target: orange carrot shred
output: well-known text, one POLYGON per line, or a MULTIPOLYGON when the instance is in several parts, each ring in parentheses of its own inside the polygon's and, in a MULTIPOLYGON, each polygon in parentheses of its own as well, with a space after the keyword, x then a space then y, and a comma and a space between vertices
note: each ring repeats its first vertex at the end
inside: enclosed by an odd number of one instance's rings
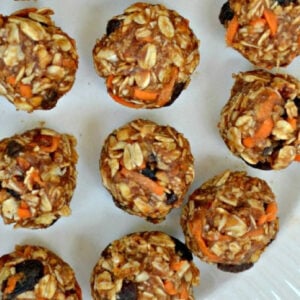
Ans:
POLYGON ((267 22, 271 32, 272 37, 273 36, 275 36, 277 32, 278 23, 276 14, 272 11, 269 9, 265 9, 263 13, 264 16, 267 22))
POLYGON ((295 131, 297 128, 297 118, 288 118, 287 120, 288 122, 295 131))
POLYGON ((189 299, 189 295, 188 291, 187 286, 186 284, 182 284, 180 291, 180 299, 183 300, 187 300, 189 299))
POLYGON ((174 262, 171 264, 171 269, 175 271, 179 271, 186 262, 186 260, 180 260, 182 261, 174 262))
POLYGON ((12 76, 8 76, 6 80, 8 84, 12 85, 13 87, 16 83, 16 77, 11 75, 12 76))
POLYGON ((26 202, 22 201, 21 202, 17 212, 19 217, 22 219, 30 218, 32 215, 30 210, 26 202))
POLYGON ((228 46, 232 45, 233 41, 238 29, 239 25, 237 16, 234 16, 228 23, 228 25, 226 35, 226 40, 228 46))
POLYGON ((58 136, 53 136, 52 138, 52 142, 50 146, 40 146, 41 150, 46 152, 51 153, 56 151, 59 145, 60 139, 60 137, 58 136))
POLYGON ((145 90, 137 89, 139 88, 134 88, 134 91, 133 98, 144 101, 155 101, 157 99, 158 95, 158 93, 154 91, 145 90))
POLYGON ((122 168, 121 170, 121 174, 122 174, 129 179, 134 181, 144 187, 149 189, 152 192, 160 196, 164 194, 164 187, 160 185, 154 181, 147 177, 139 173, 134 171, 130 171, 125 168, 122 168))
POLYGON ((32 89, 30 85, 24 84, 20 84, 19 88, 21 96, 25 97, 26 98, 31 98, 32 96, 32 89))
POLYGON ((300 162, 300 154, 298 154, 296 155, 294 160, 298 162, 300 162))
POLYGON ((172 295, 176 295, 178 293, 174 286, 174 285, 171 281, 167 280, 164 283, 164 288, 167 293, 167 294, 172 295))
POLYGON ((200 219, 196 219, 198 220, 194 220, 190 223, 189 224, 191 232, 195 238, 199 247, 203 254, 209 258, 211 262, 220 262, 220 258, 216 255, 210 251, 210 250, 207 246, 203 238, 202 237, 202 220, 200 219))
POLYGON ((24 169, 24 171, 29 169, 30 167, 30 163, 24 158, 20 156, 19 155, 16 159, 17 163, 20 167, 23 171, 24 169))
POLYGON ((12 276, 11 276, 8 278, 6 288, 4 290, 4 294, 10 294, 15 290, 16 286, 17 283, 20 278, 20 274, 16 274, 12 276))

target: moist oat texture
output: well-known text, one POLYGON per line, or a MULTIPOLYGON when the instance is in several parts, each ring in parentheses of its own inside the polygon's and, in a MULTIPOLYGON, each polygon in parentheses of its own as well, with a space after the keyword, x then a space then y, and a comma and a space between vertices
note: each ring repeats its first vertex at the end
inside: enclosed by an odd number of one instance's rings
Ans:
POLYGON ((199 63, 199 42, 189 26, 189 21, 181 16, 175 10, 170 10, 162 5, 153 5, 145 3, 136 3, 125 10, 123 14, 114 17, 108 22, 106 35, 96 42, 93 51, 94 62, 96 70, 101 77, 105 78, 108 92, 114 100, 126 106, 134 108, 157 108, 171 104, 189 84, 191 75, 199 63))
POLYGON ((300 53, 300 1, 256 0, 248 1, 242 0, 229 0, 222 7, 219 17, 220 21, 225 27, 227 31, 226 36, 227 45, 238 51, 247 59, 255 65, 262 68, 271 68, 289 65, 295 57, 297 57, 300 53))
POLYGON ((117 129, 108 136, 102 149, 100 160, 100 171, 104 185, 111 193, 116 205, 127 212, 144 218, 149 221, 155 223, 163 221, 172 208, 181 206, 183 198, 194 178, 194 160, 191 152, 189 143, 185 137, 170 126, 162 126, 147 120, 137 119, 117 129))
POLYGON ((113 242, 102 252, 101 256, 93 270, 91 278, 91 290, 93 299, 143 300, 164 299, 186 299, 193 300, 193 286, 199 285, 199 271, 192 261, 192 255, 182 242, 163 233, 155 232, 147 232, 133 233, 113 242))
POLYGON ((0 212, 5 224, 15 223, 15 227, 38 228, 44 228, 53 224, 56 220, 62 216, 68 216, 71 212, 69 205, 76 185, 77 171, 76 173, 77 154, 75 149, 76 141, 73 136, 66 134, 60 134, 50 129, 42 128, 36 128, 0 141, 0 212))
POLYGON ((28 8, 16 12, 9 16, 0 15, 0 94, 6 97, 9 101, 13 103, 18 110, 24 110, 30 112, 37 109, 42 110, 52 109, 56 104, 60 97, 70 90, 73 85, 78 64, 78 57, 76 49, 75 41, 53 23, 51 16, 54 12, 48 8, 28 8))
POLYGON ((231 91, 231 95, 229 100, 222 110, 219 125, 220 134, 228 147, 232 153, 242 158, 245 162, 254 167, 262 169, 274 169, 276 170, 285 168, 294 161, 300 161, 300 119, 299 115, 300 105, 300 82, 295 78, 286 74, 272 74, 262 70, 244 72, 234 75, 235 82, 231 91))
POLYGON ((277 206, 274 195, 267 183, 264 180, 254 177, 247 176, 245 172, 237 172, 225 171, 225 172, 209 180, 193 192, 184 208, 182 212, 181 223, 185 236, 187 247, 202 260, 209 263, 218 264, 221 270, 233 272, 242 271, 252 266, 259 258, 262 253, 268 245, 276 236, 279 226, 277 214, 277 206))
POLYGON ((55 254, 44 247, 29 245, 17 245, 14 252, 4 255, 0 259, 0 298, 3 300, 37 300, 41 299, 70 300, 82 300, 81 290, 75 277, 74 271, 68 264, 55 254))

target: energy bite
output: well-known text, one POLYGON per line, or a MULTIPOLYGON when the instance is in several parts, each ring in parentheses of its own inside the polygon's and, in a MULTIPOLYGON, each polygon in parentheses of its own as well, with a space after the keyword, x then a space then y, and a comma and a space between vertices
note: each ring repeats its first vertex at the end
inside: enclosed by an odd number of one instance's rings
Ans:
POLYGON ((100 164, 100 171, 103 183, 111 194, 116 205, 128 213, 142 217, 151 222, 156 223, 163 221, 171 209, 178 207, 182 204, 183 198, 194 178, 194 161, 188 140, 180 133, 170 126, 162 126, 148 120, 138 119, 126 124, 118 129, 114 130, 107 138, 101 151, 100 164))
POLYGON ((218 268, 224 271, 233 272, 240 272, 249 269, 259 258, 262 253, 266 248, 275 238, 279 227, 279 223, 277 215, 277 206, 274 195, 267 183, 264 180, 254 177, 247 176, 245 172, 237 172, 227 171, 206 182, 192 193, 182 212, 181 223, 185 236, 187 246, 192 252, 202 260, 208 263, 217 264, 218 268))
POLYGON ((193 294, 193 286, 199 285, 199 271, 192 261, 192 255, 185 245, 178 240, 162 232, 154 231, 152 232, 142 232, 130 234, 112 242, 102 253, 98 261, 93 270, 91 278, 91 291, 93 299, 116 299, 120 300, 155 299, 194 299, 193 294))
POLYGON ((226 29, 226 41, 227 45, 238 51, 248 60, 258 67, 270 69, 274 67, 286 66, 290 64, 294 58, 300 54, 300 21, 299 17, 300 13, 300 0, 270 0, 266 1, 262 0, 242 1, 244 0, 228 0, 222 7, 219 15, 219 19, 226 29))
POLYGON ((96 42, 93 51, 94 64, 98 75, 105 79, 108 93, 114 100, 123 105, 133 108, 156 108, 171 105, 180 94, 189 84, 191 75, 197 66, 200 58, 199 49, 199 42, 189 26, 189 21, 173 10, 169 10, 165 6, 158 4, 153 5, 148 3, 135 3, 126 9, 123 14, 114 17, 107 23, 106 34, 96 42))
POLYGON ((272 169, 276 170, 285 168, 294 161, 300 161, 300 82, 295 78, 286 74, 272 74, 262 70, 256 70, 254 71, 244 72, 234 75, 235 81, 231 91, 231 95, 229 100, 222 110, 219 125, 220 134, 228 147, 233 154, 242 158, 247 164, 260 169, 268 170, 272 169))
POLYGON ((73 269, 64 261, 54 253, 44 247, 29 245, 17 245, 14 252, 4 255, 0 259, 0 298, 4 300, 55 299, 82 300, 82 295, 81 290, 74 273, 73 269))
POLYGON ((42 128, 36 128, 0 141, 0 212, 5 224, 15 223, 15 227, 38 228, 44 228, 49 226, 62 216, 69 216, 71 211, 69 206, 76 184, 77 171, 76 173, 77 153, 75 148, 76 144, 76 140, 73 136, 66 134, 61 134, 50 129, 42 128))
POLYGON ((78 64, 78 56, 76 48, 75 41, 53 23, 51 16, 54 12, 48 8, 28 8, 16 12, 9 16, 0 15, 0 94, 6 97, 19 110, 31 112, 35 110, 49 110, 56 106, 57 102, 64 94, 70 90, 73 85, 78 64))

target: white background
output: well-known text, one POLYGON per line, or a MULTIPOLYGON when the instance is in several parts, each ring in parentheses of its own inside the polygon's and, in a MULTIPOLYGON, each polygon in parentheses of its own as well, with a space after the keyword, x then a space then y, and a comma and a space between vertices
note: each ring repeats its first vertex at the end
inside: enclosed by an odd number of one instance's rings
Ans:
MULTIPOLYGON (((106 91, 104 80, 98 77, 94 70, 91 52, 96 40, 104 34, 107 21, 113 16, 120 13, 134 1, 116 0, 71 0, 25 1, 0 0, 0 13, 6 15, 18 9, 31 6, 50 7, 55 11, 54 22, 76 40, 80 59, 76 81, 71 91, 59 101, 57 106, 51 111, 37 111, 30 114, 17 110, 4 98, 0 97, 0 139, 36 127, 45 121, 45 126, 63 133, 71 133, 78 139, 77 150, 79 154, 77 187, 71 204, 72 212, 70 217, 62 218, 51 227, 43 230, 14 229, 0 221, 0 255, 11 252, 16 244, 31 243, 45 246, 58 254, 73 267, 82 290, 84 299, 91 299, 89 282, 90 274, 102 250, 112 241, 134 231, 149 230, 161 230, 183 240, 182 232, 179 225, 180 209, 175 210, 168 216, 166 221, 158 225, 151 224, 137 217, 129 215, 115 207, 109 194, 102 185, 98 168, 99 155, 104 140, 111 131, 127 122, 137 118, 147 118, 163 125, 169 124, 185 135, 190 142, 195 159, 196 176, 188 195, 207 179, 227 169, 238 170, 246 170, 250 175, 260 177, 268 181, 276 195, 279 205, 280 231, 275 242, 273 242, 251 270, 238 274, 231 274, 220 271, 215 266, 206 264, 195 257, 194 260, 201 271, 201 285, 195 289, 195 299, 300 299, 300 194, 299 190, 300 174, 300 164, 296 163, 281 171, 259 171, 249 167, 229 152, 219 135, 217 125, 221 109, 228 99, 233 81, 231 74, 254 68, 240 54, 224 45, 224 30, 218 20, 218 15, 224 0, 161 1, 160 3, 178 11, 182 15, 190 20, 190 25, 201 42, 200 48, 201 60, 188 88, 181 95, 171 107, 154 110, 136 110, 124 107, 111 100, 106 91)), ((287 68, 279 71, 289 73, 300 78, 300 57, 287 68)))

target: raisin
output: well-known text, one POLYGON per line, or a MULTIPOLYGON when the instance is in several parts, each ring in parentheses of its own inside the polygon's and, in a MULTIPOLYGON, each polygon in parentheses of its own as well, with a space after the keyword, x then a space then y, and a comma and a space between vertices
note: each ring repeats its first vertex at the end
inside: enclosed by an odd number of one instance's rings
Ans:
POLYGON ((185 87, 185 82, 180 82, 175 84, 173 89, 171 98, 170 98, 169 102, 166 103, 165 106, 168 106, 172 104, 179 96, 185 87))
POLYGON ((120 291, 117 295, 117 300, 136 300, 138 299, 137 288, 136 283, 132 282, 134 281, 124 280, 120 291))
POLYGON ((20 199, 20 194, 17 192, 11 189, 7 188, 6 187, 6 191, 13 197, 17 199, 20 199))
POLYGON ((9 157, 16 158, 18 156, 20 152, 24 151, 24 146, 17 142, 18 141, 12 140, 7 145, 6 149, 6 153, 9 157))
POLYGON ((249 262, 251 263, 244 263, 239 265, 231 264, 222 264, 220 263, 217 265, 218 269, 219 269, 226 272, 237 273, 250 269, 253 265, 253 263, 249 262))
POLYGON ((298 113, 300 113, 300 97, 296 97, 294 100, 294 102, 298 110, 298 113))
POLYGON ((171 193, 166 193, 167 201, 166 201, 168 205, 174 204, 178 199, 177 195, 172 191, 169 192, 171 193))
POLYGON ((254 168, 262 170, 272 170, 272 168, 271 163, 267 161, 263 162, 258 162, 258 163, 254 165, 249 163, 245 160, 243 159, 246 164, 254 168))
POLYGON ((230 7, 230 5, 228 1, 225 3, 224 3, 222 7, 219 15, 219 19, 220 23, 224 25, 226 22, 232 20, 234 16, 234 12, 233 11, 230 7))
POLYGON ((187 247, 186 245, 176 238, 172 237, 171 237, 175 244, 175 251, 181 258, 185 260, 192 261, 193 259, 192 253, 190 251, 187 247))
POLYGON ((142 174, 147 177, 154 181, 157 180, 155 173, 156 175, 156 169, 151 169, 148 165, 147 167, 141 170, 141 174, 142 174))
POLYGON ((292 3, 295 3, 296 5, 297 1, 298 0, 277 0, 278 4, 284 6, 286 6, 292 3))
POLYGON ((58 94, 56 90, 54 89, 50 89, 52 90, 48 90, 43 99, 41 103, 41 107, 46 110, 51 109, 56 105, 58 98, 58 94))
POLYGON ((107 23, 106 30, 106 35, 108 36, 120 27, 121 23, 121 21, 117 19, 112 19, 107 23))
POLYGON ((44 275, 44 268, 42 263, 38 260, 32 259, 28 259, 16 265, 15 268, 16 274, 21 273, 20 279, 16 284, 14 290, 10 293, 3 299, 7 300, 11 300, 16 299, 17 296, 27 291, 30 291, 34 289, 34 287, 44 275))

